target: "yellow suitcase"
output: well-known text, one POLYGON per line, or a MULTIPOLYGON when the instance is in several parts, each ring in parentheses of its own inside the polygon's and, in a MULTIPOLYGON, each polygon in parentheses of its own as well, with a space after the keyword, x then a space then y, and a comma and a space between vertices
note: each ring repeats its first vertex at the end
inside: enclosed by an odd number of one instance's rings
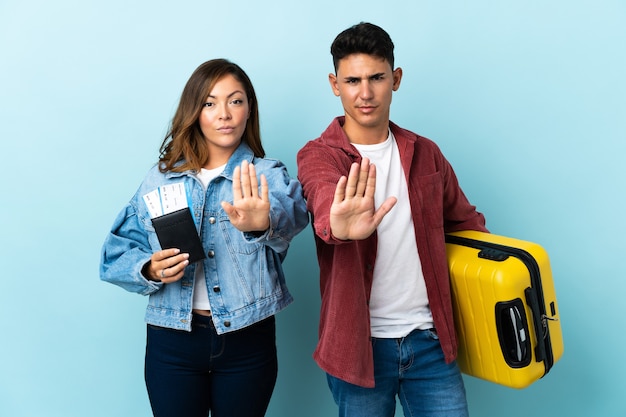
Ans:
POLYGON ((548 255, 540 245, 526 241, 475 231, 465 231, 447 234, 446 240, 455 322, 459 342, 458 363, 463 373, 512 388, 525 388, 548 373, 555 362, 559 360, 563 352, 563 342, 558 308, 548 255))

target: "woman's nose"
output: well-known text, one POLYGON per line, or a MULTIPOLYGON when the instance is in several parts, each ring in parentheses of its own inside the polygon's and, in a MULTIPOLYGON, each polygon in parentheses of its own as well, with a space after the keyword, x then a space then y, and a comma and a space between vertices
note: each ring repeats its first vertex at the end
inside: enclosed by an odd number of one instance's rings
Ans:
POLYGON ((219 108, 219 118, 223 120, 227 120, 230 119, 231 116, 227 105, 221 105, 219 108))

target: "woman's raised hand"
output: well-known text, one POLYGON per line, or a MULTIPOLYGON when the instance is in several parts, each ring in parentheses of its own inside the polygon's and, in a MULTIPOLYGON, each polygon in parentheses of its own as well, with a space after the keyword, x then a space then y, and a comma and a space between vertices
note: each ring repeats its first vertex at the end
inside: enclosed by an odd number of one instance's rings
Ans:
POLYGON ((270 208, 268 186, 266 178, 263 174, 260 175, 261 191, 259 195, 259 182, 254 164, 250 164, 246 161, 242 161, 241 167, 236 167, 233 174, 233 204, 223 201, 221 204, 229 218, 232 225, 242 232, 261 232, 266 230, 270 225, 269 216, 270 208))

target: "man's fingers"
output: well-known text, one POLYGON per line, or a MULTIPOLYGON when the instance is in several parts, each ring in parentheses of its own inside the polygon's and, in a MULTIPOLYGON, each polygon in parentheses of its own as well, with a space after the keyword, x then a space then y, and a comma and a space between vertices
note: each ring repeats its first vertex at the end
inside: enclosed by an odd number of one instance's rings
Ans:
POLYGON ((346 194, 345 195, 346 190, 347 178, 344 176, 342 176, 337 183, 334 195, 334 199, 333 203, 338 204, 342 202, 345 198, 346 194))
POLYGON ((355 163, 351 165, 348 177, 342 176, 337 184, 334 197, 334 203, 339 203, 344 200, 362 197, 374 198, 376 183, 376 170, 375 165, 371 164, 368 158, 363 158, 361 164, 355 163))
POLYGON ((374 218, 377 226, 382 222, 385 215, 387 215, 395 205, 397 202, 397 197, 388 197, 383 203, 376 211, 374 214, 374 218))
POLYGON ((361 195, 372 199, 375 197, 376 181, 376 167, 374 164, 370 164, 366 172, 362 171, 362 175, 365 175, 365 179, 362 181, 365 183, 364 190, 361 195))
POLYGON ((352 198, 357 194, 357 190, 360 172, 359 174, 359 164, 353 163, 350 168, 345 188, 344 198, 352 198))
MULTIPOLYGON (((356 197, 364 196, 366 191, 367 187, 369 187, 369 181, 371 178, 370 172, 373 166, 374 165, 370 165, 370 162, 368 158, 363 158, 360 165, 358 173, 358 180, 355 192, 356 197)), ((374 173, 374 180, 375 178, 375 171, 374 173)))

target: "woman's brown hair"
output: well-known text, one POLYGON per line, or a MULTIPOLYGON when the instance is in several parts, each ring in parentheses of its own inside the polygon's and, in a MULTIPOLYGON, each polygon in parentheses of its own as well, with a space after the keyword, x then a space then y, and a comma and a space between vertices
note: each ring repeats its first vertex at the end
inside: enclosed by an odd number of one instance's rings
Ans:
POLYGON ((236 64, 224 59, 214 59, 201 64, 193 73, 183 89, 179 105, 173 118, 170 129, 163 141, 160 150, 159 168, 161 172, 173 171, 178 172, 189 170, 199 171, 209 160, 209 150, 199 124, 199 117, 206 99, 216 83, 225 76, 229 74, 235 77, 243 86, 247 96, 250 112, 243 135, 242 139, 252 150, 257 157, 264 157, 265 153, 261 142, 258 106, 255 92, 252 84, 246 73, 236 64))

